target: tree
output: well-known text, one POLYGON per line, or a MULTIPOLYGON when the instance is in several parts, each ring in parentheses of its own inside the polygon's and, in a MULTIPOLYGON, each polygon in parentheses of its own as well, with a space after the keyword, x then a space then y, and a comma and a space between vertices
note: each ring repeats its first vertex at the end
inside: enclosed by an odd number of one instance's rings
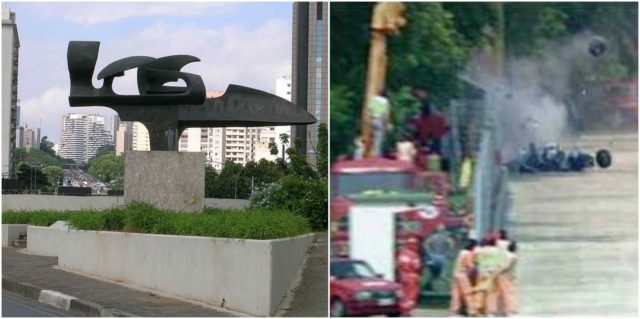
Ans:
POLYGON ((273 155, 277 155, 279 151, 278 152, 277 144, 274 142, 270 142, 268 145, 268 146, 270 150, 270 154, 273 155))
POLYGON ((285 133, 281 133, 279 137, 282 144, 282 159, 285 160, 285 158, 286 150, 285 152, 286 147, 289 143, 289 135, 285 133))
POLYGON ((96 151, 96 154, 91 158, 89 160, 83 167, 83 170, 88 171, 92 164, 95 160, 103 155, 111 154, 115 156, 115 146, 110 144, 100 146, 96 151))
MULTIPOLYGON (((446 107, 450 99, 458 93, 459 84, 458 73, 464 68, 469 49, 464 38, 457 33, 453 21, 453 15, 438 3, 407 3, 407 25, 398 36, 388 38, 388 59, 386 89, 391 96, 412 87, 426 87, 433 101, 442 108, 446 107)), ((332 28, 342 31, 331 35, 331 73, 338 76, 331 76, 331 111, 332 131, 331 156, 333 160, 339 155, 352 153, 360 126, 360 116, 363 103, 370 33, 368 33, 372 8, 372 3, 334 3, 332 7, 331 14, 332 28)), ((405 121, 397 112, 395 105, 392 109, 392 118, 398 121, 405 121)))
POLYGON ((308 162, 305 156, 301 155, 296 151, 302 147, 302 142, 300 138, 296 138, 294 142, 294 147, 290 147, 287 151, 287 155, 289 156, 289 168, 288 175, 296 177, 302 179, 313 179, 318 178, 318 174, 308 162))
POLYGON ((30 148, 31 149, 20 148, 16 148, 15 153, 16 163, 23 162, 33 166, 41 166, 60 165, 60 161, 58 157, 47 152, 41 150, 30 148))
MULTIPOLYGON (((408 25, 401 30, 399 35, 388 39, 388 60, 386 88, 391 98, 393 120, 401 123, 414 107, 408 99, 408 88, 419 86, 427 88, 434 103, 442 110, 446 110, 449 101, 462 92, 462 83, 458 76, 470 61, 469 56, 476 50, 492 44, 495 39, 486 31, 497 30, 498 13, 500 8, 504 14, 505 57, 509 62, 522 58, 533 58, 556 54, 561 44, 582 33, 596 34, 604 38, 610 49, 606 55, 591 63, 584 63, 571 71, 569 90, 576 91, 586 80, 601 84, 616 79, 633 79, 637 75, 638 29, 637 3, 586 3, 582 2, 560 3, 490 3, 411 3, 406 4, 408 25)), ((331 161, 336 160, 337 156, 351 154, 360 128, 360 117, 364 94, 370 33, 369 26, 373 3, 337 3, 332 3, 331 14, 332 29, 341 30, 331 34, 331 83, 330 87, 331 105, 331 161)), ((393 131, 389 143, 400 131, 393 131)))
POLYGON ((124 156, 116 156, 110 153, 107 153, 93 159, 90 164, 88 171, 89 174, 95 178, 103 182, 108 183, 112 181, 124 177, 124 156))
POLYGON ((51 165, 53 166, 48 166, 43 169, 43 172, 47 175, 48 179, 50 185, 57 186, 55 185, 60 185, 63 179, 64 175, 63 169, 61 167, 51 165))
POLYGON ((56 145, 52 142, 48 141, 48 137, 47 136, 43 136, 41 139, 39 148, 40 150, 53 156, 54 157, 58 157, 53 149, 53 147, 56 145))
POLYGON ((43 172, 40 166, 31 166, 24 162, 23 162, 18 165, 17 174, 17 179, 23 181, 26 188, 33 189, 37 189, 39 190, 45 187, 50 185, 47 176, 43 172))
POLYGON ((205 165, 205 197, 214 197, 215 190, 216 186, 216 179, 218 176, 218 174, 215 168, 209 165, 205 165))
POLYGON ((227 161, 216 180, 214 193, 216 198, 234 198, 245 199, 249 198, 250 192, 250 181, 246 181, 246 176, 243 172, 243 165, 231 161, 227 161))
POLYGON ((108 144, 100 146, 98 149, 97 149, 95 157, 97 157, 106 154, 115 154, 115 146, 112 144, 108 144))

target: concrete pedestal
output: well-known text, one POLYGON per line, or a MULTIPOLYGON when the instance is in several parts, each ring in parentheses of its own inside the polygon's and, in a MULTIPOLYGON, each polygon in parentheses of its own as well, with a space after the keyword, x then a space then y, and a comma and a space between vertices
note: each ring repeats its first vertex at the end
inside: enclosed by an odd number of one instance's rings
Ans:
POLYGON ((202 212, 204 205, 205 154, 198 152, 151 151, 126 151, 125 158, 124 194, 125 203, 139 201, 154 204, 159 208, 184 212, 202 212))

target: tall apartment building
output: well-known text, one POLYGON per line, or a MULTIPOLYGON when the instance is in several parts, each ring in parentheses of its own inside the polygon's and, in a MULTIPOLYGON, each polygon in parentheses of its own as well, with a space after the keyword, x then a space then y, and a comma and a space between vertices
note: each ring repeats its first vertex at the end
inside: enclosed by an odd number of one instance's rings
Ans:
POLYGON ((270 154, 268 143, 272 142, 276 142, 276 127, 252 127, 246 128, 236 127, 226 128, 225 145, 225 160, 230 160, 236 163, 245 164, 250 161, 258 161, 262 159, 271 160, 275 160, 276 156, 270 154))
POLYGON ((2 126, 2 173, 3 177, 15 177, 14 164, 16 141, 16 131, 19 120, 19 109, 17 92, 18 80, 18 67, 19 49, 20 45, 15 14, 8 7, 2 6, 2 126))
POLYGON ((258 161, 262 159, 271 160, 275 160, 276 155, 270 155, 269 143, 277 140, 276 131, 276 127, 228 127, 226 128, 187 128, 182 133, 179 142, 179 151, 186 152, 204 152, 206 155, 206 162, 217 170, 221 170, 225 162, 229 161, 243 165, 251 161, 258 161))
POLYGON ((24 148, 24 132, 25 128, 22 126, 21 126, 16 129, 16 143, 15 147, 18 148, 24 148))
POLYGON ((149 133, 146 127, 142 123, 138 122, 133 122, 132 131, 132 150, 139 151, 150 151, 150 144, 149 133))
MULTIPOLYGON (((250 161, 258 161, 261 159, 273 160, 277 157, 269 153, 268 142, 276 141, 275 127, 227 127, 225 128, 187 128, 181 134, 178 145, 178 150, 182 152, 204 152, 206 155, 206 163, 218 170, 222 169, 225 162, 230 161, 243 165, 250 161)), ((208 98, 221 96, 225 92, 217 91, 207 91, 208 98)))
POLYGON ((104 117, 99 115, 91 114, 80 114, 72 113, 63 117, 62 126, 62 134, 59 153, 62 158, 72 159, 78 163, 87 163, 97 152, 101 146, 106 145, 113 144, 113 140, 110 133, 105 128, 104 117))
MULTIPOLYGON (((122 155, 126 150, 145 151, 150 151, 149 133, 145 126, 141 122, 121 121, 118 119, 119 126, 116 130, 115 145, 115 149, 116 155, 122 155)), ((114 123, 116 120, 114 117, 114 123)))
POLYGON ((186 128, 181 134, 179 141, 178 150, 182 152, 204 152, 206 156, 206 163, 219 170, 221 169, 225 161, 224 142, 225 144, 225 128, 186 128))
MULTIPOLYGON (((114 139, 115 147, 115 155, 119 155, 123 154, 126 150, 132 150, 132 143, 133 139, 132 138, 133 122, 123 122, 118 124, 118 129, 114 128, 115 130, 115 135, 114 139)), ((115 117, 113 121, 115 125, 115 117)))
POLYGON ((294 2, 293 8, 292 85, 292 102, 305 109, 319 119, 317 123, 309 126, 301 125, 292 127, 292 133, 293 139, 298 138, 302 141, 302 147, 299 151, 302 155, 306 155, 309 162, 314 164, 316 155, 314 150, 317 145, 317 135, 318 125, 322 122, 327 124, 328 116, 328 105, 327 101, 328 83, 328 20, 328 2, 294 2))
POLYGON ((41 136, 39 128, 27 128, 20 126, 16 132, 16 148, 29 148, 40 149, 40 144, 41 136))
POLYGON ((114 115, 112 118, 111 129, 111 133, 114 139, 114 144, 118 145, 117 144, 116 141, 117 135, 117 131, 119 130, 121 122, 119 116, 120 115, 114 115))

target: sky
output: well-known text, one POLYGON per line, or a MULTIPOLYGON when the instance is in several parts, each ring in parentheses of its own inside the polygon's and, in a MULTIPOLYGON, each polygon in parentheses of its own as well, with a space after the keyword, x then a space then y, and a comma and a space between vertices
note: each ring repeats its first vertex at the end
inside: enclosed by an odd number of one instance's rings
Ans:
MULTIPOLYGON (((18 94, 21 108, 20 126, 41 127, 41 134, 58 145, 60 141, 62 117, 68 113, 88 113, 104 115, 108 127, 115 112, 105 107, 68 107, 69 79, 66 58, 67 43, 72 40, 101 41, 100 49, 94 75, 94 86, 99 87, 103 84, 95 78, 97 73, 109 63, 128 56, 143 55, 157 57, 179 54, 186 54, 198 57, 201 61, 185 66, 182 71, 201 75, 207 90, 224 91, 228 84, 239 84, 270 92, 274 92, 276 79, 291 75, 292 3, 244 3, 132 2, 109 3, 105 2, 28 3, 2 2, 15 13, 20 42, 19 57, 18 94)), ((136 70, 126 71, 124 77, 116 78, 113 86, 116 93, 125 94, 137 94, 136 70)))

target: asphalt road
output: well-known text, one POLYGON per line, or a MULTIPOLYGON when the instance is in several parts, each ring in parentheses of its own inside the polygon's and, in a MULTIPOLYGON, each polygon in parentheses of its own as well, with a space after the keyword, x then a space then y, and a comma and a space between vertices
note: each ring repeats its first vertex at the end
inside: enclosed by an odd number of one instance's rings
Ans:
POLYGON ((515 199, 514 212, 511 217, 516 238, 519 242, 518 287, 519 308, 522 315, 543 316, 572 316, 576 315, 597 316, 619 315, 638 316, 638 183, 638 169, 637 134, 595 134, 582 137, 579 142, 586 150, 593 151, 600 148, 610 148, 613 158, 613 165, 607 169, 593 169, 580 173, 557 173, 520 178, 512 183, 515 199))
POLYGON ((7 291, 2 291, 2 317, 63 317, 78 316, 65 311, 21 296, 7 291))

